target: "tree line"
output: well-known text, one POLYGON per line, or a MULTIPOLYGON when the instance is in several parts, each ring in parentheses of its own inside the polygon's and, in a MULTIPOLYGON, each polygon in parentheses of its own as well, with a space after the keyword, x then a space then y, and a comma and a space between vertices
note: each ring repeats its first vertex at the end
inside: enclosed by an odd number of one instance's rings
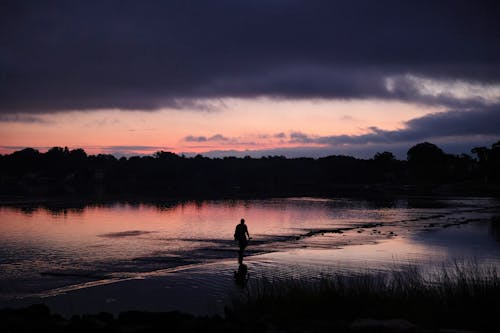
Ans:
POLYGON ((83 149, 53 148, 44 153, 32 148, 28 148, 0 156, 0 195, 63 195, 108 196, 127 195, 158 196, 176 198, 199 197, 233 197, 305 195, 374 194, 381 192, 396 193, 427 193, 446 188, 450 190, 473 194, 482 193, 499 194, 500 174, 500 140, 489 147, 478 147, 471 150, 472 155, 465 154, 457 155, 447 154, 436 145, 426 142, 420 143, 410 148, 407 153, 407 160, 399 160, 390 152, 378 152, 370 159, 361 159, 343 155, 335 155, 319 158, 287 158, 283 156, 210 158, 199 155, 192 157, 180 156, 171 152, 159 151, 150 156, 116 157, 108 154, 88 155, 83 149))

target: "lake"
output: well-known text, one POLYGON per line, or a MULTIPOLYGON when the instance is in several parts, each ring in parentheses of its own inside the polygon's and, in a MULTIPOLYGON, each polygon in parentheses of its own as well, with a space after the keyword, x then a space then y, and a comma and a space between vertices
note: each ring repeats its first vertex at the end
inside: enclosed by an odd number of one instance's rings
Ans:
POLYGON ((68 314, 85 311, 162 310, 180 309, 196 313, 217 312, 235 287, 232 273, 238 268, 236 246, 233 238, 234 228, 241 218, 245 218, 252 239, 246 252, 245 260, 252 279, 268 277, 313 279, 339 273, 374 272, 400 268, 408 265, 429 266, 472 260, 479 265, 500 267, 500 200, 491 198, 428 198, 424 197, 377 201, 347 198, 285 198, 258 200, 234 200, 137 203, 116 203, 78 205, 63 203, 32 205, 0 206, 0 306, 15 306, 41 300, 68 314))

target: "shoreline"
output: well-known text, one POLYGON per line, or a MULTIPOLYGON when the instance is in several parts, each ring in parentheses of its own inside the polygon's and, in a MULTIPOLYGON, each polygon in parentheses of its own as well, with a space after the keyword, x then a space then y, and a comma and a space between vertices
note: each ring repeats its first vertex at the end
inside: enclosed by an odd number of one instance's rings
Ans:
MULTIPOLYGON (((448 268, 442 267, 435 283, 429 283, 418 268, 408 268, 402 271, 390 271, 384 274, 368 273, 349 276, 339 275, 314 281, 299 279, 272 280, 260 279, 251 284, 238 296, 234 294, 219 306, 220 312, 188 313, 181 308, 169 309, 131 307, 121 311, 104 311, 94 303, 91 311, 86 311, 79 314, 66 315, 49 304, 35 303, 16 308, 0 308, 0 328, 10 332, 44 330, 60 332, 76 332, 94 330, 105 332, 154 332, 168 328, 175 331, 204 332, 263 331, 314 332, 442 332, 446 329, 486 332, 494 332, 497 327, 495 302, 500 295, 499 278, 495 270, 479 270, 473 263, 448 268)), ((145 291, 144 287, 158 288, 147 283, 134 292, 139 295, 145 291)), ((156 294, 156 300, 161 300, 163 295, 156 294)), ((185 291, 176 290, 185 296, 185 291)))
MULTIPOLYGON (((406 191, 379 191, 385 187, 381 187, 375 184, 367 184, 365 185, 358 185, 340 186, 338 191, 328 192, 305 192, 249 194, 216 195, 210 196, 204 195, 180 196, 176 197, 169 195, 165 196, 160 194, 150 195, 146 195, 139 193, 92 195, 78 195, 66 194, 42 195, 19 194, 19 195, 0 194, 0 206, 38 205, 51 204, 56 204, 56 206, 71 204, 80 205, 91 205, 119 203, 147 203, 151 204, 174 203, 201 201, 236 200, 235 201, 298 198, 316 198, 325 199, 350 198, 371 201, 405 199, 409 200, 416 199, 424 199, 483 198, 500 198, 500 193, 496 186, 483 191, 463 192, 465 191, 438 191, 430 192, 426 191, 422 192, 406 191)), ((405 188, 405 184, 397 187, 400 188, 405 188)))

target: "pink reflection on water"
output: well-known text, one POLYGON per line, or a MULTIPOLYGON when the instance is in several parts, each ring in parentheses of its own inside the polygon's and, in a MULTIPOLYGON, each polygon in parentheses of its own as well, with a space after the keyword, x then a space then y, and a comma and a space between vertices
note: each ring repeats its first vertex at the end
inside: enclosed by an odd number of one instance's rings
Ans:
MULTIPOLYGON (((435 261, 444 260, 459 252, 450 245, 458 236, 470 238, 473 229, 454 234, 442 226, 454 221, 477 218, 489 218, 481 211, 473 211, 465 204, 449 208, 410 208, 403 202, 387 206, 381 206, 359 200, 337 199, 294 198, 283 199, 187 202, 155 204, 116 203, 111 205, 91 205, 78 208, 61 208, 57 209, 0 207, 0 287, 16 289, 21 293, 34 286, 43 291, 89 281, 86 276, 101 276, 124 278, 136 278, 138 273, 147 275, 177 267, 202 266, 216 276, 207 263, 221 263, 225 260, 236 260, 236 246, 233 240, 234 227, 242 217, 246 219, 253 242, 247 250, 265 254, 245 258, 253 272, 279 272, 285 276, 296 274, 303 276, 317 276, 319 271, 330 271, 338 269, 375 269, 396 263, 403 264, 408 260, 424 261, 431 258, 435 261), (46 273, 78 273, 66 279, 56 275, 40 275, 46 273), (426 225, 436 225, 429 230, 426 225), (444 235, 453 235, 445 240, 444 235), (414 237, 424 231, 421 237, 414 237)), ((467 247, 468 254, 497 259, 498 248, 495 242, 486 250, 483 237, 488 237, 484 229, 477 233, 479 248, 474 253, 467 247)))
POLYGON ((255 239, 263 239, 275 236, 299 235, 308 230, 346 226, 369 218, 390 219, 401 213, 384 216, 377 210, 361 209, 355 210, 332 206, 332 200, 279 199, 275 200, 184 202, 170 205, 132 204, 119 203, 108 206, 87 206, 77 209, 66 208, 56 210, 38 209, 24 210, 8 207, 0 207, 0 241, 12 249, 12 256, 24 249, 33 249, 34 256, 38 253, 47 255, 50 260, 67 263, 72 261, 89 262, 97 260, 114 260, 154 255, 166 255, 205 247, 209 244, 216 248, 220 242, 226 242, 229 250, 232 244, 234 228, 242 216, 246 219, 251 236, 255 239))
MULTIPOLYGON (((415 244, 408 243, 405 237, 422 228, 427 221, 414 221, 415 217, 433 215, 437 213, 456 214, 456 209, 437 211, 433 209, 412 209, 401 205, 393 207, 375 207, 361 201, 303 198, 285 199, 187 202, 156 204, 136 204, 120 203, 104 206, 92 205, 77 209, 48 210, 42 208, 27 210, 9 207, 0 207, 0 240, 13 257, 30 248, 35 258, 39 254, 61 266, 107 260, 131 259, 150 256, 163 257, 203 249, 232 251, 234 246, 233 239, 234 227, 242 217, 246 219, 250 234, 260 244, 254 243, 253 248, 264 252, 297 248, 335 249, 348 246, 372 243, 387 239, 392 240, 384 245, 390 253, 411 253, 415 244), (312 236, 302 237, 312 230, 321 232, 312 236), (377 223, 378 227, 359 227, 368 224, 377 223), (342 230, 342 232, 329 232, 329 230, 342 230)), ((353 249, 362 258, 365 254, 353 249)), ((417 252, 426 255, 419 247, 417 252)), ((381 259, 387 260, 382 252, 381 259)))

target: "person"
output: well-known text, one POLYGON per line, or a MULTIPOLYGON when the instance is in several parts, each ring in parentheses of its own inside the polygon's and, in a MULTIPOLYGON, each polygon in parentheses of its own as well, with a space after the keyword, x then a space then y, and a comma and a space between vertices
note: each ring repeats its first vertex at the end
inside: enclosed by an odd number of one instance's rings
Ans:
POLYGON ((238 258, 238 262, 241 264, 243 260, 244 251, 248 244, 248 242, 250 238, 247 226, 244 219, 243 218, 239 221, 241 222, 236 226, 234 235, 234 239, 238 242, 239 248, 238 254, 239 254, 238 258))

